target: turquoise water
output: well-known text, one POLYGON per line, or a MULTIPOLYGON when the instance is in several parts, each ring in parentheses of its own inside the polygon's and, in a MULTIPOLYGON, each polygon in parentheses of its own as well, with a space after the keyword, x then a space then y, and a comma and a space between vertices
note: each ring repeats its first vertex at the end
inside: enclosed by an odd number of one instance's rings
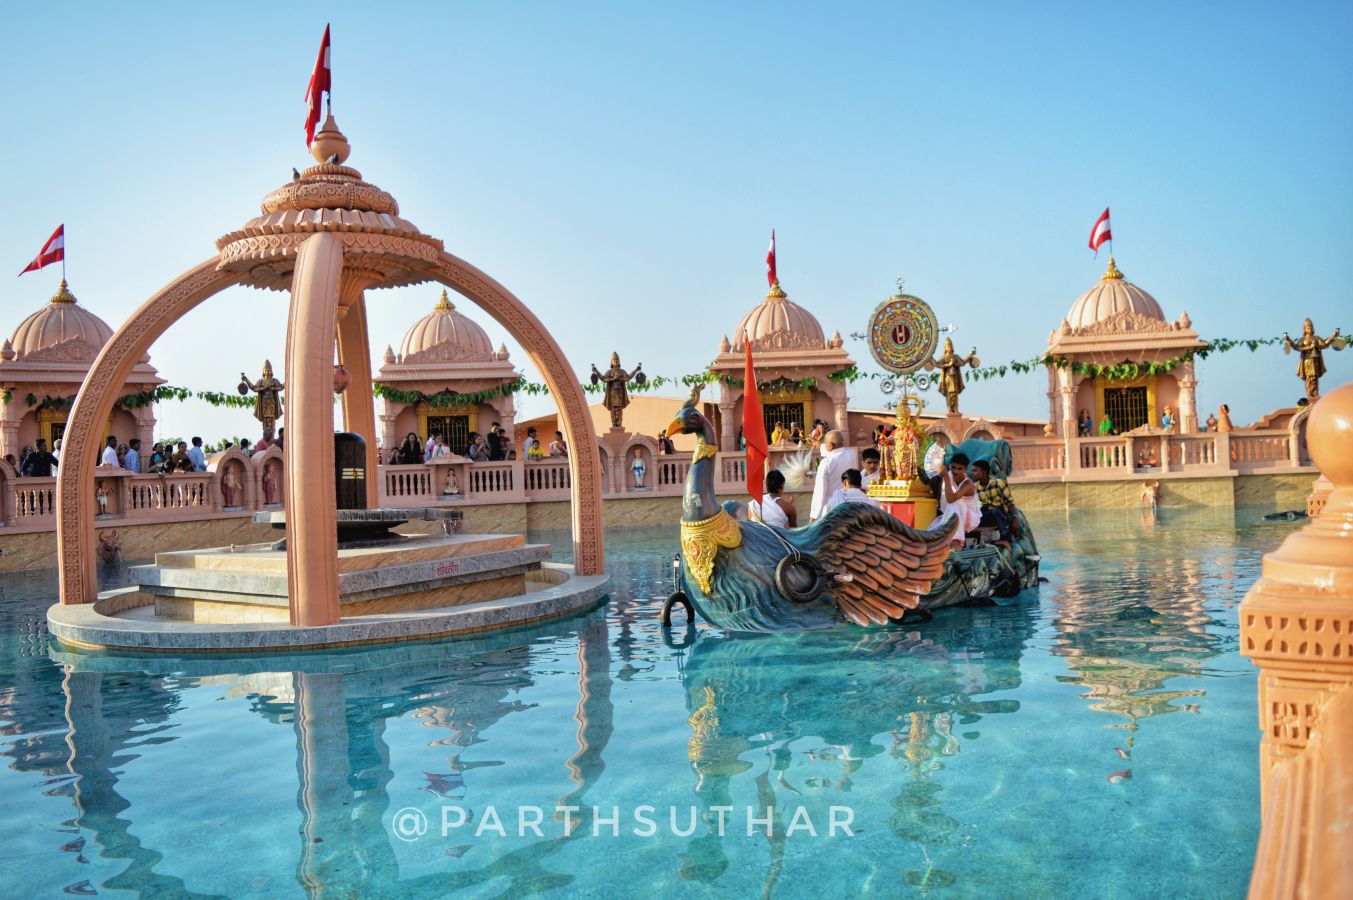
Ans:
MULTIPOLYGON (((666 594, 675 530, 614 530, 608 540, 612 601, 592 613, 490 637, 303 656, 138 659, 70 653, 47 639, 43 612, 55 593, 52 572, 1 577, 0 624, 0 831, 7 896, 522 896, 822 896, 1241 897, 1258 832, 1256 674, 1237 652, 1236 608, 1267 552, 1292 528, 1219 513, 1167 513, 1153 526, 1134 513, 1034 519, 1049 584, 996 608, 945 610, 918 628, 741 638, 705 629, 662 636, 653 599, 666 594)), ((566 535, 551 534, 557 555, 567 558, 566 535)))

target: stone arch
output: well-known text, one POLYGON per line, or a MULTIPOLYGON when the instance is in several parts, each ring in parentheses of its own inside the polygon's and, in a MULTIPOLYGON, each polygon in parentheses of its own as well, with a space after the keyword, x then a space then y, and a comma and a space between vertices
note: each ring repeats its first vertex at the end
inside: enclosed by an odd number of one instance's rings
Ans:
POLYGON ((1001 439, 1002 435, 1000 429, 993 423, 984 419, 980 419, 973 422, 964 433, 963 440, 978 438, 989 440, 1001 439))
POLYGON ((937 422, 925 428, 925 433, 934 437, 937 442, 942 448, 956 442, 941 422, 937 422))
POLYGON ((61 603, 83 603, 95 601, 98 589, 95 529, 95 471, 99 455, 90 451, 95 445, 96 433, 108 419, 118 394, 137 362, 148 352, 152 343, 178 320, 208 298, 238 282, 238 274, 219 270, 217 257, 212 257, 177 277, 142 304, 105 344, 87 375, 70 414, 62 441, 67 463, 58 468, 57 489, 57 545, 61 603))
POLYGON ((0 480, 11 480, 17 477, 17 471, 7 463, 3 458, 0 458, 0 480))
POLYGON ((1296 413, 1289 422, 1289 438, 1292 451, 1292 458, 1296 465, 1307 465, 1311 463, 1311 459, 1306 440, 1307 422, 1312 406, 1308 405, 1296 413))
MULTIPOLYGON (((557 343, 537 317, 506 288, 469 263, 443 250, 434 264, 424 268, 420 273, 467 297, 503 326, 527 354, 540 373, 559 407, 560 426, 571 449, 597 447, 598 440, 581 386, 557 343)), ((604 528, 602 500, 602 469, 600 456, 589 452, 571 452, 569 456, 575 573, 582 575, 604 573, 604 528)))

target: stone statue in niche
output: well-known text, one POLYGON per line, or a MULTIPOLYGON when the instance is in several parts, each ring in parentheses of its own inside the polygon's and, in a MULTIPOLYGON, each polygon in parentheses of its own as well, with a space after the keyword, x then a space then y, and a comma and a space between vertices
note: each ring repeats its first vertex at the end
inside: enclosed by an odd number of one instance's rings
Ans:
POLYGON ((240 506, 241 492, 242 485, 236 474, 236 466, 232 465, 227 467, 221 483, 221 489, 225 508, 232 508, 240 506))
POLYGON ((267 505, 274 505, 279 502, 278 495, 278 484, 276 474, 276 467, 271 465, 265 465, 262 475, 262 489, 264 497, 264 503, 267 505))
POLYGON ((604 374, 592 365, 591 384, 605 384, 603 404, 610 413, 613 429, 621 428, 623 411, 630 401, 627 386, 631 380, 641 385, 646 383, 646 377, 642 371, 642 364, 637 365, 633 372, 627 372, 621 367, 618 353, 612 353, 610 368, 604 374))
POLYGON ((457 476, 454 467, 447 467, 442 490, 443 495, 455 495, 460 493, 457 476))
POLYGON ((265 430, 274 428, 276 421, 281 415, 280 393, 286 386, 273 376, 273 370, 269 360, 265 360, 261 377, 257 383, 253 382, 242 372, 239 393, 246 396, 250 391, 256 392, 254 414, 265 430))
POLYGON ((98 515, 102 516, 108 514, 109 493, 101 482, 96 489, 96 501, 98 508, 98 515))
POLYGON ((632 472, 634 480, 634 486, 641 489, 645 487, 644 481, 646 472, 646 466, 641 451, 636 448, 633 454, 630 468, 632 472))

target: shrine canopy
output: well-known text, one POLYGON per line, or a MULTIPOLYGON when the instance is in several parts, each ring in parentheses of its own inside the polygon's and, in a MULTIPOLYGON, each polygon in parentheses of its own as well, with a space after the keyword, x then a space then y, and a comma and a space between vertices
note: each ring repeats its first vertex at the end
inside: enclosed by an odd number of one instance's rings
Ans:
POLYGON ((1078 416, 1088 412, 1095 424, 1095 435, 1106 412, 1113 424, 1112 433, 1161 429, 1162 415, 1169 406, 1177 421, 1176 431, 1196 432, 1198 424, 1196 397, 1197 379, 1193 363, 1179 360, 1190 351, 1203 347, 1186 311, 1173 321, 1167 320, 1159 302, 1151 294, 1126 279, 1111 257, 1101 280, 1075 300, 1059 328, 1048 335, 1047 354, 1067 359, 1068 366, 1049 368, 1053 422, 1061 435, 1076 435, 1078 416), (1076 363, 1101 366, 1137 365, 1140 371, 1117 378, 1074 371, 1076 363), (1152 364, 1169 371, 1150 371, 1152 364))
POLYGON ((425 443, 432 433, 439 434, 454 454, 465 455, 470 432, 484 433, 495 421, 511 432, 516 411, 511 387, 519 377, 502 342, 495 348, 485 329, 457 309, 444 289, 432 310, 413 324, 403 337, 398 353, 388 345, 375 380, 381 386, 380 429, 382 449, 386 456, 412 432, 425 443))
MULTIPOLYGON (((72 397, 77 393, 97 355, 114 332, 102 318, 80 305, 64 280, 48 303, 22 320, 0 347, 0 414, 0 456, 13 454, 17 460, 24 446, 34 446, 38 438, 46 440, 50 449, 63 435, 72 397)), ((116 405, 104 431, 122 443, 139 437, 148 449, 153 440, 155 420, 151 402, 127 406, 116 405)), ((143 393, 163 383, 146 354, 133 368, 119 395, 143 393)))
POLYGON ((736 451, 742 419, 744 340, 750 340, 759 383, 767 436, 771 435, 777 422, 787 431, 795 421, 807 434, 815 418, 826 422, 829 429, 847 430, 848 384, 832 380, 831 375, 854 366, 838 330, 828 339, 816 317, 809 311, 791 300, 777 282, 760 302, 740 319, 731 337, 724 335, 717 356, 709 368, 720 377, 716 426, 722 451, 736 451), (736 380, 733 385, 723 380, 725 375, 736 380))

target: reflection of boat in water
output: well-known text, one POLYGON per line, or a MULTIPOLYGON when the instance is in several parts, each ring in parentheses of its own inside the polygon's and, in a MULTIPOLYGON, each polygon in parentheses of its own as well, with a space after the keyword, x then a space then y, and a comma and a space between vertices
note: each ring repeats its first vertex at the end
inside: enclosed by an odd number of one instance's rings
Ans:
MULTIPOLYGON (((1029 524, 1020 514, 1021 537, 1012 547, 976 546, 953 553, 951 543, 959 522, 952 520, 932 531, 920 531, 868 503, 842 503, 803 528, 783 529, 752 521, 740 521, 717 500, 714 484, 715 441, 713 425, 697 409, 698 387, 666 432, 695 434, 698 442, 684 485, 681 538, 684 561, 681 589, 667 602, 688 602, 714 625, 732 630, 769 632, 824 628, 846 621, 859 625, 883 625, 904 620, 911 611, 1016 594, 1037 584, 1038 557, 1029 524)), ((984 442, 983 454, 1002 472, 1009 471, 1009 447, 1003 441, 984 442)))
MULTIPOLYGON (((966 730, 970 739, 984 716, 1017 712, 1018 700, 984 696, 1011 691, 1021 685, 1020 658, 1036 627, 1029 606, 1001 609, 960 611, 948 627, 937 621, 924 632, 895 630, 861 633, 817 631, 774 637, 703 633, 688 652, 683 679, 691 732, 688 751, 705 827, 691 838, 680 873, 684 879, 712 883, 731 865, 723 841, 715 828, 718 810, 755 791, 757 809, 773 809, 771 826, 757 828, 770 847, 770 863, 763 877, 763 894, 771 896, 782 867, 786 830, 806 796, 822 791, 848 793, 866 766, 900 768, 908 776, 899 786, 889 827, 898 838, 925 847, 960 839, 958 822, 943 812, 943 790, 933 776, 942 759, 962 752, 956 730, 966 730)), ((943 874, 930 874, 934 885, 943 874)))

